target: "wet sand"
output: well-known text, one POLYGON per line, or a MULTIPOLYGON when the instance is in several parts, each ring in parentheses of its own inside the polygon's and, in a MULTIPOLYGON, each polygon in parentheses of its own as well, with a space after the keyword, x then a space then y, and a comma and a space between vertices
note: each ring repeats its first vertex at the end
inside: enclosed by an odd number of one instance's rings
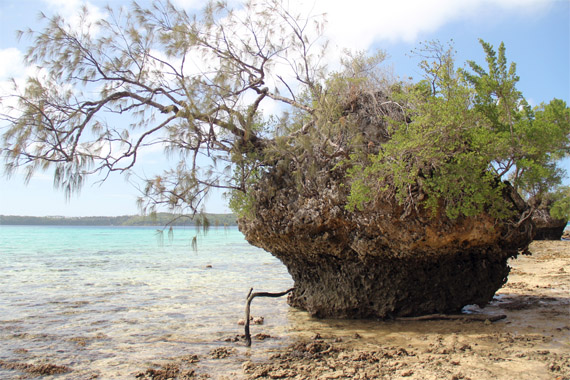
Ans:
POLYGON ((508 379, 543 379, 570 380, 570 241, 542 241, 531 244, 532 256, 521 256, 511 262, 512 269, 508 282, 497 294, 495 301, 483 309, 474 307, 469 310, 476 315, 491 316, 505 314, 506 318, 496 322, 484 321, 414 321, 376 322, 390 328, 391 333, 377 335, 373 329, 367 333, 347 335, 339 331, 335 335, 320 334, 308 339, 303 339, 264 362, 245 362, 242 368, 249 379, 437 379, 471 379, 475 380, 508 379))

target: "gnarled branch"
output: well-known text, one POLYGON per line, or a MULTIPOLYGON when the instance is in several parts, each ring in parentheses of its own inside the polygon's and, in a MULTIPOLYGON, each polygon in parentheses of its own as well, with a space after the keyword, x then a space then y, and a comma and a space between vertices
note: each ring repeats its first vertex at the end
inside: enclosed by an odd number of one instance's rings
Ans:
POLYGON ((260 292, 252 293, 254 288, 251 288, 248 294, 247 299, 245 313, 245 330, 246 346, 249 347, 251 346, 251 338, 249 325, 250 323, 250 306, 253 298, 258 297, 270 297, 274 298, 281 297, 288 294, 296 288, 291 288, 286 291, 278 293, 260 292))

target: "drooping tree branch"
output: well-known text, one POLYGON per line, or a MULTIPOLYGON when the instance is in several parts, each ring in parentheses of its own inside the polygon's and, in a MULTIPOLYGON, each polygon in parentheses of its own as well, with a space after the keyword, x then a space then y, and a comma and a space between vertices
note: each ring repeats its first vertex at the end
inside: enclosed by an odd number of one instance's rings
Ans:
POLYGON ((148 10, 134 3, 130 10, 113 11, 109 6, 105 18, 89 24, 90 15, 84 8, 80 16, 83 21, 81 28, 74 28, 61 17, 46 18, 46 28, 39 32, 29 31, 21 35, 30 36, 33 41, 25 59, 45 69, 11 95, 20 102, 11 108, 1 110, 0 119, 8 123, 2 136, 2 155, 8 172, 24 168, 30 176, 37 170, 54 167, 59 178, 56 182, 69 187, 80 186, 87 174, 100 173, 105 178, 112 172, 136 170, 138 151, 150 145, 162 145, 167 153, 180 153, 181 161, 178 165, 188 171, 168 171, 163 175, 147 180, 148 202, 175 204, 182 199, 190 200, 195 212, 208 187, 245 190, 253 172, 264 164, 264 150, 274 143, 273 131, 265 128, 268 119, 261 114, 267 102, 276 102, 312 115, 315 112, 310 106, 297 100, 293 90, 302 91, 318 81, 319 56, 312 53, 322 31, 318 23, 315 31, 310 30, 308 19, 290 13, 280 0, 263 0, 262 4, 252 2, 237 11, 221 3, 210 3, 202 14, 193 17, 166 0, 155 1, 148 10), (215 163, 224 162, 224 174, 210 177, 212 172, 203 169, 202 156, 215 163), (290 98, 268 88, 286 87, 291 94, 290 98), (153 185, 168 177, 173 188, 153 185), (302 62, 303 70, 298 70, 294 62, 302 62), (181 165, 188 156, 192 164, 181 165), (291 69, 291 74, 281 71, 285 67, 291 69), (156 191, 164 191, 163 198, 156 191))

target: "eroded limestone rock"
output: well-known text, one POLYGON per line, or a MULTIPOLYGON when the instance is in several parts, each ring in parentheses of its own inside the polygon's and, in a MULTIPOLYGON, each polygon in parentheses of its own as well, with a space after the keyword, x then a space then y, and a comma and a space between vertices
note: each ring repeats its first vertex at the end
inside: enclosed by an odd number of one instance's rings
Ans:
MULTIPOLYGON (((393 198, 377 199, 364 211, 349 211, 345 208, 349 189, 345 169, 340 163, 343 158, 326 156, 316 149, 311 154, 311 168, 300 168, 295 160, 279 163, 266 173, 251 191, 256 204, 252 216, 239 219, 239 227, 249 242, 270 252, 286 265, 295 283, 295 290, 288 299, 291 305, 308 311, 315 316, 361 318, 373 317, 410 316, 425 314, 459 312, 465 305, 474 304, 484 306, 507 280, 509 269, 507 260, 526 250, 534 234, 531 219, 522 217, 528 206, 508 184, 504 190, 504 198, 516 214, 511 220, 498 222, 488 215, 450 220, 445 214, 434 216, 420 207, 405 210, 393 198), (317 171, 300 184, 293 174, 310 170, 317 171)), ((389 136, 380 112, 359 106, 363 101, 349 104, 347 117, 356 117, 356 122, 372 149, 377 149, 389 136)))
POLYGON ((568 221, 563 219, 555 219, 550 214, 551 201, 545 200, 539 201, 535 199, 531 199, 529 203, 534 203, 537 208, 533 215, 532 220, 536 227, 536 232, 533 240, 559 240, 561 239, 568 221))
MULTIPOLYGON (((404 316, 458 312, 467 304, 485 305, 506 281, 509 270, 507 260, 527 248, 532 236, 532 225, 529 219, 517 228, 499 225, 488 216, 450 220, 445 217, 435 218, 415 212, 402 220, 402 208, 392 203, 376 202, 373 208, 362 212, 349 212, 344 207, 347 189, 341 185, 342 174, 331 170, 335 163, 324 165, 312 195, 305 195, 288 186, 286 180, 268 175, 258 186, 255 194, 258 204, 255 218, 242 218, 238 224, 249 242, 270 252, 285 264, 294 280, 296 289, 289 297, 290 305, 306 310, 318 317, 348 317, 352 318, 404 316)), ((512 207, 522 214, 527 205, 508 186, 504 196, 511 199, 512 207)))

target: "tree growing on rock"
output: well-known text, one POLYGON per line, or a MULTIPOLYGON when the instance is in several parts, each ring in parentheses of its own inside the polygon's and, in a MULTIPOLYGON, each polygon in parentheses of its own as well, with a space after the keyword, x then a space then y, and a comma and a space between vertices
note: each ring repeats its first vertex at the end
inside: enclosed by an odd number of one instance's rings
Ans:
POLYGON ((528 203, 535 209, 532 218, 537 231, 534 237, 535 240, 560 240, 570 218, 570 188, 567 186, 558 186, 555 190, 547 193, 542 193, 529 199, 528 203))
POLYGON ((287 266, 296 284, 288 302, 319 316, 350 317, 383 317, 457 311, 470 302, 484 305, 505 282, 509 270, 506 259, 526 250, 533 233, 530 208, 517 193, 525 177, 540 177, 568 148, 568 108, 560 100, 533 112, 517 90, 514 66, 507 70, 502 46, 496 59, 491 45, 482 44, 488 56, 489 72, 472 63, 472 73, 455 69, 452 51, 431 43, 423 50, 426 79, 416 84, 387 80, 377 68, 384 55, 348 54, 336 71, 325 68, 326 44, 321 38, 323 19, 298 15, 277 0, 264 0, 233 9, 222 3, 210 3, 200 15, 190 15, 166 1, 156 1, 149 10, 134 4, 129 11, 108 9, 106 18, 90 25, 86 10, 82 15, 81 28, 74 28, 59 17, 48 19, 44 31, 27 33, 34 41, 25 59, 42 69, 22 87, 16 86, 5 104, 16 103, 3 114, 2 150, 8 174, 24 169, 29 179, 37 170, 54 169, 56 186, 68 193, 78 190, 88 174, 130 173, 144 149, 157 144, 180 159, 174 167, 146 182, 140 206, 149 210, 165 206, 177 212, 197 213, 211 188, 223 188, 231 194, 231 206, 240 217, 239 227, 249 241, 271 252, 287 266), (554 130, 559 127, 562 144, 536 149, 529 142, 536 128, 554 130), (279 109, 279 113, 263 115, 268 108, 279 109), (501 181, 511 174, 513 186, 501 181))

